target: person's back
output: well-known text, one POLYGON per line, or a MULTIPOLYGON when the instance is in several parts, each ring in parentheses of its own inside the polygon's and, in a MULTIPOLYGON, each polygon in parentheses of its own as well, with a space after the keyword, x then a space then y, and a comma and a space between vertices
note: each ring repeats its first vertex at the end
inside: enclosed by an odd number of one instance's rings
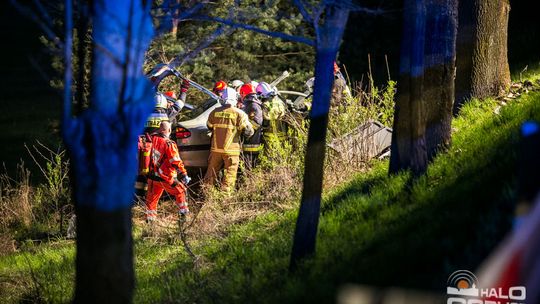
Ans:
POLYGON ((234 189, 239 162, 239 158, 241 150, 240 136, 243 134, 248 137, 253 136, 253 128, 246 113, 232 106, 237 103, 237 94, 235 90, 231 88, 227 88, 220 98, 226 101, 224 105, 212 111, 209 116, 207 123, 208 128, 212 131, 212 138, 211 151, 208 163, 208 169, 204 179, 206 184, 213 184, 216 180, 217 174, 222 168, 225 170, 224 179, 222 183, 222 189, 228 192, 234 189))
POLYGON ((212 142, 210 151, 232 155, 240 155, 240 139, 241 131, 248 127, 249 121, 247 115, 242 111, 228 104, 220 107, 211 112, 208 119, 208 127, 213 130, 212 142))

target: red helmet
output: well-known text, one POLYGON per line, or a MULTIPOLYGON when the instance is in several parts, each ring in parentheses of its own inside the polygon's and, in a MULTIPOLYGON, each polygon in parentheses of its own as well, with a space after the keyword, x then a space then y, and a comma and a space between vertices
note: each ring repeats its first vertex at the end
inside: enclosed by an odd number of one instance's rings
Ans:
POLYGON ((216 82, 213 89, 214 93, 217 93, 223 91, 226 87, 227 89, 227 83, 225 81, 221 80, 217 82, 216 82))
POLYGON ((256 92, 252 84, 251 83, 247 83, 247 84, 242 85, 239 92, 241 99, 242 99, 246 98, 244 97, 250 94, 255 94, 256 92))
POLYGON ((164 93, 165 95, 174 99, 177 99, 177 97, 174 91, 168 91, 164 93))

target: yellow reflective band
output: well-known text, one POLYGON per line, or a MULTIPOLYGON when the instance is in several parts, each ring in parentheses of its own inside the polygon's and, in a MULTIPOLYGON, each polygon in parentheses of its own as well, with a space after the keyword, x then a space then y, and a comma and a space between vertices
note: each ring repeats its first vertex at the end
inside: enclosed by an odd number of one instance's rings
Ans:
POLYGON ((231 129, 235 129, 237 128, 233 125, 225 124, 213 124, 214 128, 231 129))
POLYGON ((146 151, 148 152, 143 152, 143 156, 149 156, 150 155, 150 151, 146 151))
POLYGON ((214 115, 217 118, 231 119, 235 119, 237 115, 236 113, 224 112, 215 112, 214 115))
POLYGON ((243 150, 245 152, 260 152, 262 150, 262 146, 257 146, 259 147, 244 147, 243 150))

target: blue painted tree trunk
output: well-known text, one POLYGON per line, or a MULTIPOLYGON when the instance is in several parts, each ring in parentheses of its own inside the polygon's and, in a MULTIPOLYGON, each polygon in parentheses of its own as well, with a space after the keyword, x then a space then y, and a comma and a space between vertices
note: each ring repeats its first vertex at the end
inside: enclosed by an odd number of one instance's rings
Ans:
POLYGON ((77 117, 72 117, 69 98, 65 103, 63 122, 63 137, 73 166, 72 175, 77 218, 77 242, 75 302, 110 302, 123 303, 132 301, 134 282, 131 225, 131 208, 136 169, 136 153, 137 135, 141 132, 146 118, 153 108, 153 96, 151 83, 143 76, 142 67, 145 53, 153 33, 149 9, 150 1, 144 6, 141 0, 93 0, 91 11, 93 43, 90 107, 77 117))
POLYGON ((333 67, 347 21, 349 10, 335 5, 326 8, 325 22, 320 26, 317 32, 315 76, 315 85, 312 109, 310 115, 310 125, 306 155, 302 198, 294 236, 290 267, 293 271, 297 266, 299 261, 315 252, 316 237, 317 233, 320 209, 323 177, 323 171, 326 143, 326 138, 331 92, 334 79, 333 67))
POLYGON ((400 72, 397 91, 392 139, 389 173, 395 173, 402 170, 411 170, 415 177, 425 172, 427 168, 427 158, 425 138, 425 119, 423 111, 424 52, 425 46, 425 33, 426 11, 425 0, 405 0, 404 7, 404 18, 402 42, 400 58, 400 72))
POLYGON ((439 152, 447 150, 451 143, 451 130, 452 112, 455 94, 455 76, 456 44, 458 15, 458 0, 427 0, 425 63, 424 88, 423 96, 426 119, 426 145, 428 161, 432 160, 439 152))

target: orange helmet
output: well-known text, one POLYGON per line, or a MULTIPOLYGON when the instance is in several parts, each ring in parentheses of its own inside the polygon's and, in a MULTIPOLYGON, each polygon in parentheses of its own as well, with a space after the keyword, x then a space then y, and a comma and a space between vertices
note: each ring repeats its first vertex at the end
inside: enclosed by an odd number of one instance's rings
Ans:
POLYGON ((242 99, 246 98, 244 97, 250 94, 255 94, 256 92, 252 84, 251 83, 247 83, 247 84, 242 85, 239 92, 241 99, 242 99))
POLYGON ((164 93, 165 95, 174 99, 177 99, 177 97, 174 91, 168 91, 164 93))
POLYGON ((227 89, 227 83, 225 81, 221 80, 217 82, 216 82, 213 89, 214 93, 217 93, 223 91, 226 87, 227 89))

